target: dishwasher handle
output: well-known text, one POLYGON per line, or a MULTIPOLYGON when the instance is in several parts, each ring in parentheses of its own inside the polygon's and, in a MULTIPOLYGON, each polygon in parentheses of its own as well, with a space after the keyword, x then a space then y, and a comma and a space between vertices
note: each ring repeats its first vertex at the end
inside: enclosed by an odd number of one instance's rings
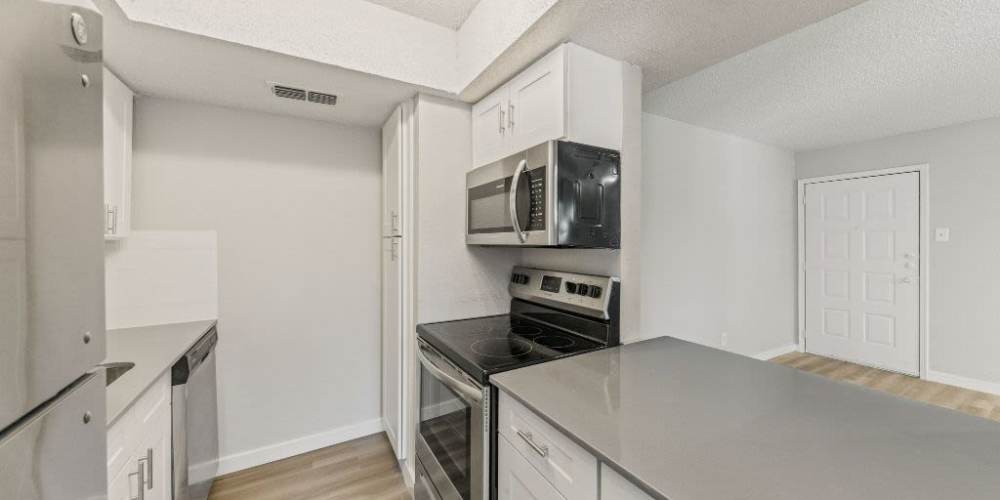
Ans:
POLYGON ((187 352, 184 356, 173 365, 171 377, 173 386, 186 384, 191 375, 208 357, 213 352, 218 341, 217 329, 213 327, 191 348, 187 352))

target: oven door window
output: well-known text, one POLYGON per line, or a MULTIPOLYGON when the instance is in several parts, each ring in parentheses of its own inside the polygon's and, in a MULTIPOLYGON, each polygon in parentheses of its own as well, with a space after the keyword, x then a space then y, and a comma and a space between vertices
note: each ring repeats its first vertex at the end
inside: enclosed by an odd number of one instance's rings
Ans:
MULTIPOLYGON (((472 499, 474 464, 478 465, 480 460, 474 458, 474 448, 473 444, 475 433, 482 434, 482 429, 476 427, 473 421, 478 420, 478 414, 481 410, 471 406, 421 365, 420 410, 419 433, 428 446, 435 460, 451 485, 464 500, 472 499)), ((440 489, 451 489, 445 485, 435 485, 440 489)), ((437 480, 434 473, 431 480, 437 480)))

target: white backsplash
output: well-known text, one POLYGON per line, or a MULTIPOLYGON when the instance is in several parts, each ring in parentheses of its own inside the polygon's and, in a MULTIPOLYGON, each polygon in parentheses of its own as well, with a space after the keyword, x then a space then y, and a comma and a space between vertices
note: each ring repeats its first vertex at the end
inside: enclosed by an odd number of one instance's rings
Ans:
POLYGON ((124 328, 218 318, 218 279, 217 236, 215 231, 133 231, 127 239, 106 243, 105 253, 106 299, 106 321, 108 329, 124 328))

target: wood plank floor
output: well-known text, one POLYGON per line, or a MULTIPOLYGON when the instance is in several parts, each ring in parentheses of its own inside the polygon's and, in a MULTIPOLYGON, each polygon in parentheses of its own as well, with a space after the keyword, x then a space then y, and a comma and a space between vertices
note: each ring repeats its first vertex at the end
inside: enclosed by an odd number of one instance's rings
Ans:
POLYGON ((388 441, 384 434, 377 434, 220 477, 214 483, 209 500, 410 500, 411 496, 405 485, 388 441))
POLYGON ((923 380, 917 378, 806 353, 794 352, 771 359, 773 362, 834 379, 868 387, 903 397, 955 410, 1000 422, 1000 396, 970 390, 923 380))

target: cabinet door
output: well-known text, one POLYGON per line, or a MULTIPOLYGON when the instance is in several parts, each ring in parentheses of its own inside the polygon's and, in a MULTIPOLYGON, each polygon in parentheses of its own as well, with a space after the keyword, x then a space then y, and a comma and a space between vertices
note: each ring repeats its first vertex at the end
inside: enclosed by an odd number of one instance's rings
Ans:
POLYGON ((508 151, 512 153, 520 151, 549 140, 558 139, 565 135, 565 45, 553 51, 518 75, 507 86, 509 90, 508 128, 508 151))
POLYGON ((383 189, 382 236, 395 236, 401 234, 402 186, 403 152, 402 147, 403 143, 402 110, 398 106, 382 128, 382 159, 383 189))
POLYGON ((605 464, 601 464, 601 500, 654 500, 650 496, 605 464))
POLYGON ((170 415, 168 411, 164 416, 158 417, 157 421, 143 429, 144 435, 138 450, 137 465, 144 468, 144 500, 171 500, 171 468, 172 464, 171 445, 170 415))
POLYGON ((532 466, 507 440, 503 435, 498 438, 498 500, 565 500, 550 483, 545 480, 532 466))
POLYGON ((507 122, 506 108, 508 98, 507 87, 502 87, 473 106, 472 126, 473 130, 473 168, 501 159, 509 152, 506 144, 507 122))
POLYGON ((119 239, 127 236, 130 225, 130 216, 132 157, 132 144, 133 92, 112 73, 105 68, 103 72, 104 76, 104 102, 103 111, 104 149, 103 153, 104 161, 105 239, 119 239))
POLYGON ((130 500, 137 497, 136 491, 137 483, 137 472, 138 465, 133 463, 120 471, 108 484, 108 500, 130 500))
POLYGON ((400 441, 402 430, 402 402, 403 361, 402 357, 403 341, 402 312, 402 276, 401 253, 402 238, 394 237, 383 237, 382 278, 382 416, 387 436, 397 456, 401 458, 404 456, 400 441))

